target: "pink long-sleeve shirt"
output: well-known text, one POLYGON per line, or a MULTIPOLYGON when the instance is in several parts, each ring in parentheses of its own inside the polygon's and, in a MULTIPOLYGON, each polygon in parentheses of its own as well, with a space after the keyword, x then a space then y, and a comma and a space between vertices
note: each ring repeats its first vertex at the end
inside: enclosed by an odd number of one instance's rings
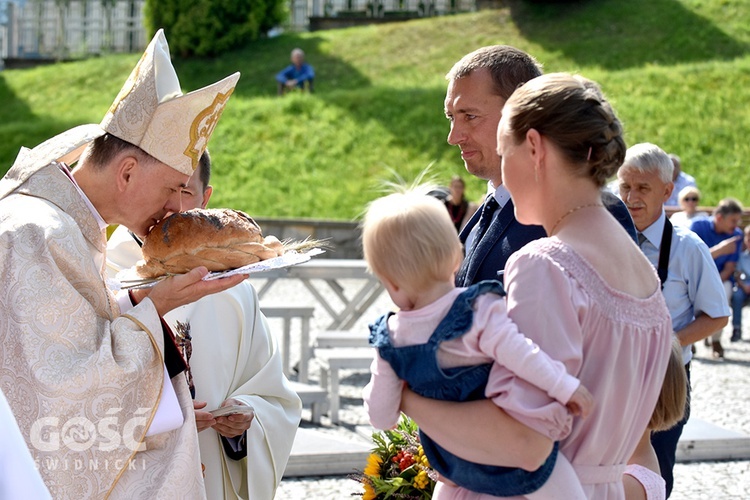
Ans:
MULTIPOLYGON (((461 337, 442 342, 438 350, 438 364, 442 369, 495 362, 484 393, 520 421, 555 440, 559 440, 570 432, 572 419, 565 405, 581 382, 567 373, 563 363, 554 360, 521 333, 506 312, 505 299, 495 294, 483 294, 476 299, 474 306, 474 320, 471 329, 461 337), (523 379, 528 383, 522 387, 513 387, 510 392, 498 386, 497 382, 503 382, 509 377, 523 379)), ((417 310, 401 311, 390 317, 388 324, 391 343, 397 347, 426 343, 447 313, 457 297, 466 288, 457 288, 430 304, 417 310)), ((364 390, 364 401, 372 426, 383 429, 392 428, 398 422, 402 383, 388 362, 377 355, 371 366, 372 378, 364 390)))

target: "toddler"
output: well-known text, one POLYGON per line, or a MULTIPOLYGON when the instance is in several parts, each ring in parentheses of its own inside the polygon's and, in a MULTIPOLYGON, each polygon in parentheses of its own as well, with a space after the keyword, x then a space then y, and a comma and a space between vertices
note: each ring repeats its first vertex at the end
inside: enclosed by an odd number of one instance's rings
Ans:
MULTIPOLYGON (((379 350, 371 368, 372 376, 364 391, 365 406, 373 426, 382 429, 393 428, 398 421, 401 395, 404 382, 419 395, 443 400, 460 401, 490 398, 514 418, 557 441, 567 436, 571 428, 572 414, 586 417, 593 404, 592 396, 579 380, 568 374, 563 364, 550 358, 520 332, 507 314, 502 285, 496 281, 484 281, 467 288, 455 288, 454 277, 462 258, 461 244, 445 207, 436 199, 427 195, 427 186, 389 195, 370 203, 365 216, 362 235, 365 258, 369 269, 380 281, 400 310, 380 317, 370 327, 370 343, 379 350), (517 377, 525 381, 515 393, 500 393, 492 389, 509 377, 517 377)), ((431 465, 440 475, 441 481, 449 481, 469 490, 494 496, 524 496, 528 498, 581 498, 585 496, 572 466, 558 450, 557 442, 546 462, 535 472, 468 462, 450 453, 420 431, 421 444, 431 465)))

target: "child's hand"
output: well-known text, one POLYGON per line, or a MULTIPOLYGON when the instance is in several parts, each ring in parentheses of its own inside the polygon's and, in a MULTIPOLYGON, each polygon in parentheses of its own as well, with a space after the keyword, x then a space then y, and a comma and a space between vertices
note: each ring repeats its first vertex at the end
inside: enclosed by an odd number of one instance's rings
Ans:
POLYGON ((593 407, 594 403, 593 397, 586 387, 581 384, 571 397, 566 406, 573 415, 585 418, 589 415, 593 407))

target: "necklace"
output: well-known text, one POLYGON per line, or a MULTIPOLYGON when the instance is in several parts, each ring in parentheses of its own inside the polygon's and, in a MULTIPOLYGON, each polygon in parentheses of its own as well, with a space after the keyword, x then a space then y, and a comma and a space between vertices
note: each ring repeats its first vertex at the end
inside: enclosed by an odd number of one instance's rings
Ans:
POLYGON ((586 208, 599 207, 603 207, 602 203, 590 203, 592 204, 580 205, 575 207, 570 210, 561 216, 555 223, 550 231, 549 236, 555 235, 555 230, 564 219, 575 212, 586 208))

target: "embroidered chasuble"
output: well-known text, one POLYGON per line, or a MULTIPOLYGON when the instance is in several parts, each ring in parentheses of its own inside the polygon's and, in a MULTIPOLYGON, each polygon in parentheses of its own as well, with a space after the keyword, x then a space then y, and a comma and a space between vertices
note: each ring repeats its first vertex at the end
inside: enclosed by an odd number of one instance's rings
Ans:
POLYGON ((145 437, 161 395, 164 373, 164 341, 159 318, 151 301, 146 299, 123 316, 105 282, 105 236, 72 181, 55 164, 41 163, 31 150, 22 150, 13 167, 0 182, 0 367, 0 384, 45 483, 54 498, 205 498, 192 403, 183 372, 171 380, 186 422, 176 430, 145 437))

